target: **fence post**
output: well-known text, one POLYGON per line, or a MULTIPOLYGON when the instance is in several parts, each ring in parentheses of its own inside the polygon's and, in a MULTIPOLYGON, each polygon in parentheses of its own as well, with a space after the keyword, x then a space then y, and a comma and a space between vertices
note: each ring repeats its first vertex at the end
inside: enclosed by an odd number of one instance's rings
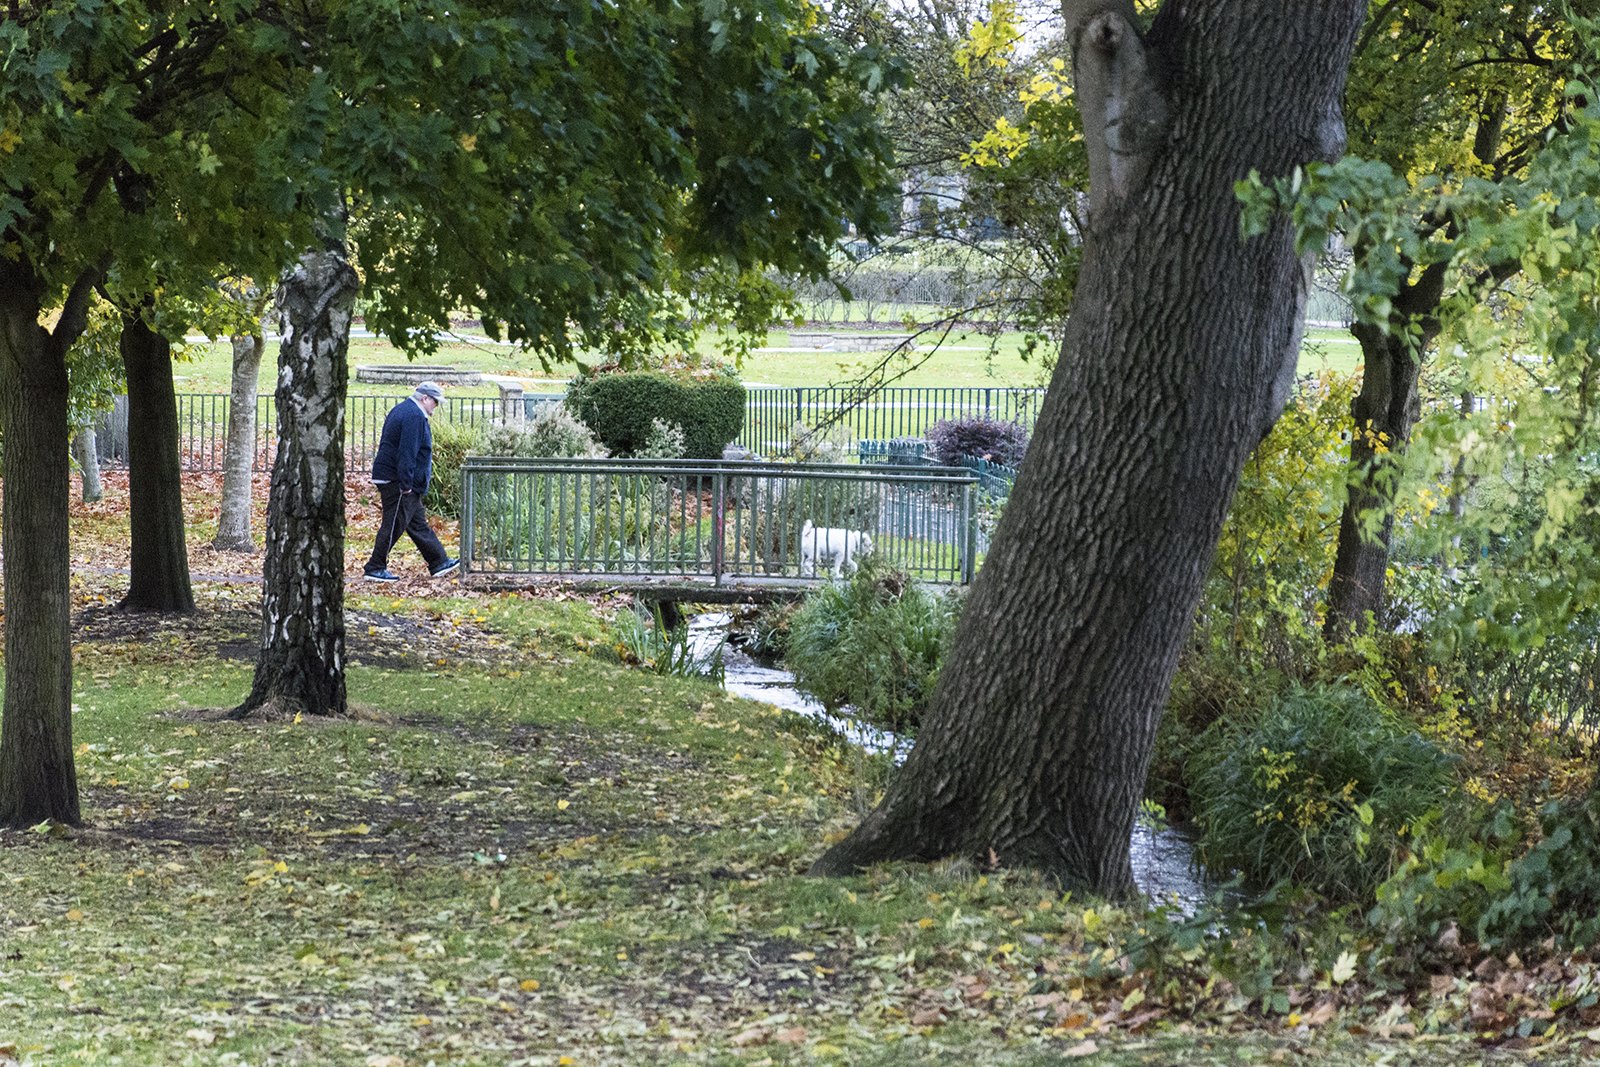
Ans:
POLYGON ((964 485, 962 491, 962 508, 964 520, 964 530, 962 538, 964 549, 961 562, 961 580, 963 584, 970 584, 975 576, 976 530, 976 517, 973 503, 972 482, 964 485))
POLYGON ((724 565, 725 546, 724 542, 726 474, 720 470, 713 477, 713 538, 712 553, 713 583, 716 587, 721 585, 724 565))
POLYGON ((459 535, 459 553, 461 577, 463 581, 469 577, 472 563, 472 547, 475 537, 475 517, 474 494, 476 480, 472 476, 468 460, 460 468, 462 513, 459 535))

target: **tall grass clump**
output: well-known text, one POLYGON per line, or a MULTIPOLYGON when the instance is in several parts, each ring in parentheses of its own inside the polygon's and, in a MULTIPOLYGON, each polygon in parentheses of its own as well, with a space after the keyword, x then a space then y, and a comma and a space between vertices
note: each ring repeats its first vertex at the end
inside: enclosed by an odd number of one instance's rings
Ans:
POLYGON ((1333 899, 1366 899, 1391 872, 1406 830, 1446 801, 1454 759, 1358 691, 1344 686, 1292 687, 1247 721, 1218 721, 1202 738, 1190 768, 1192 811, 1202 831, 1200 850, 1203 861, 1215 870, 1236 869, 1257 883, 1270 884, 1286 879, 1333 899))
POLYGON ((845 582, 827 582, 810 595, 790 620, 785 662, 795 676, 796 688, 834 712, 848 704, 863 722, 900 732, 917 726, 929 700, 962 605, 956 593, 941 598, 910 579, 906 573, 867 556, 845 582))
POLYGON ((663 675, 681 677, 709 677, 721 686, 725 675, 723 652, 726 641, 726 634, 714 642, 696 643, 685 620, 672 627, 666 624, 659 605, 651 612, 636 604, 619 612, 613 623, 613 646, 619 659, 626 663, 663 675))

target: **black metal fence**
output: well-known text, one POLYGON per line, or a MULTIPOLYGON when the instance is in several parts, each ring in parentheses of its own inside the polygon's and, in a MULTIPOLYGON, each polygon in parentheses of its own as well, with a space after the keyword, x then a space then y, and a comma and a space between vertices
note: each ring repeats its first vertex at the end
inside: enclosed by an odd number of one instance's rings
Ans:
MULTIPOLYGON (((746 415, 738 443, 757 455, 780 455, 789 452, 792 427, 797 423, 813 427, 837 414, 833 424, 843 436, 871 440, 922 436, 934 423, 947 419, 983 417, 1033 424, 1044 389, 964 387, 897 387, 885 389, 860 402, 860 393, 847 387, 748 388, 746 415)), ((177 396, 181 454, 184 470, 203 472, 222 471, 225 459, 230 397, 226 394, 181 394, 177 396)), ((386 412, 406 397, 351 395, 346 402, 347 461, 352 471, 371 463, 386 412)), ((119 397, 115 407, 104 415, 96 427, 102 466, 125 466, 129 424, 125 397, 119 397)), ((502 417, 502 402, 494 396, 446 396, 434 419, 448 423, 486 423, 502 417)), ((274 398, 269 394, 258 398, 254 455, 255 470, 269 470, 275 453, 276 429, 274 398)), ((524 402, 530 416, 557 398, 531 395, 524 402)))
POLYGON ((902 437, 922 437, 933 424, 946 419, 982 417, 1033 425, 1046 390, 990 387, 893 387, 880 390, 863 400, 860 392, 849 387, 819 387, 747 388, 746 416, 739 443, 756 454, 769 455, 787 453, 792 429, 797 422, 813 428, 842 409, 849 408, 832 424, 857 439, 886 440, 902 437))

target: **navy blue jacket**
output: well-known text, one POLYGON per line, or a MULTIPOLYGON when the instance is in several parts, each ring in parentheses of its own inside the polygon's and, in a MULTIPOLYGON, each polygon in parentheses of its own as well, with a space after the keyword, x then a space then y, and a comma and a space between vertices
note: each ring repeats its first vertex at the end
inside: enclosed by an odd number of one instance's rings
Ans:
POLYGON ((410 490, 420 495, 426 492, 431 476, 432 441, 428 416, 417 402, 408 397, 386 415, 372 469, 372 480, 397 483, 403 492, 410 490))

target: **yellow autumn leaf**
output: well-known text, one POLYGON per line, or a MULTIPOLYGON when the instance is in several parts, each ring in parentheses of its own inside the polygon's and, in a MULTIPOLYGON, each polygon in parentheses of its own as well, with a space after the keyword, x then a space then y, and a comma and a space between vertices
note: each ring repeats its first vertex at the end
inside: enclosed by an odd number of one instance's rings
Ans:
POLYGON ((557 806, 559 810, 566 810, 570 806, 569 801, 563 799, 558 801, 557 806))
POLYGON ((520 988, 525 992, 531 992, 536 991, 540 988, 540 984, 537 980, 530 979, 521 981, 520 988))
POLYGON ((80 921, 84 919, 84 913, 80 910, 75 908, 66 912, 65 918, 70 921, 80 921))

